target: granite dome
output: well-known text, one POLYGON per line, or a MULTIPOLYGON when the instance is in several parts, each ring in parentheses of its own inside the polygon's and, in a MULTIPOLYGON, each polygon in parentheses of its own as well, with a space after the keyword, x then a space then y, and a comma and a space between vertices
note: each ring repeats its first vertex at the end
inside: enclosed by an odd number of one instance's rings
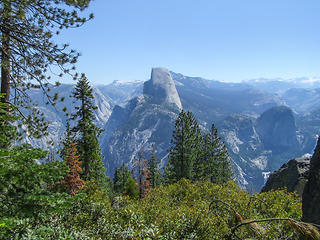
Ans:
POLYGON ((145 82, 144 85, 143 94, 150 95, 154 97, 164 99, 170 103, 174 104, 174 105, 178 106, 179 109, 182 109, 182 105, 176 88, 174 82, 170 73, 167 69, 160 67, 156 68, 152 68, 151 76, 150 80, 145 82))

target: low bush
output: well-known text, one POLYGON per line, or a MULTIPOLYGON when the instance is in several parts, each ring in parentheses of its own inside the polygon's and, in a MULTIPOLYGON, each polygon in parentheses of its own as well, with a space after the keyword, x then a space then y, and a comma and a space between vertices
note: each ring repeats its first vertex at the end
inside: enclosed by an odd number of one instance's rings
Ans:
POLYGON ((310 235, 314 230, 309 230, 299 221, 302 215, 301 208, 301 199, 295 193, 287 193, 285 189, 251 195, 237 186, 237 184, 231 181, 223 185, 218 185, 205 181, 193 182, 182 178, 178 183, 153 189, 146 197, 140 200, 131 199, 125 196, 116 200, 121 202, 117 208, 111 206, 110 202, 99 189, 95 187, 94 183, 89 183, 83 191, 88 195, 82 199, 74 202, 74 207, 63 214, 56 214, 44 224, 37 226, 30 226, 23 238, 28 239, 79 239, 288 239, 299 239, 298 230, 299 226, 309 231, 310 235))

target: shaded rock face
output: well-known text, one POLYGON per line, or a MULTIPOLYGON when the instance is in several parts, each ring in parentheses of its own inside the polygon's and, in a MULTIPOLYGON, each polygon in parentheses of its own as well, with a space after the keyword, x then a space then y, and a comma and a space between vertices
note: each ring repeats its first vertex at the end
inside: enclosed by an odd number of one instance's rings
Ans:
POLYGON ((269 177, 266 183, 262 189, 261 188, 261 192, 265 192, 269 191, 273 189, 278 189, 286 187, 289 192, 297 191, 302 197, 303 190, 308 178, 310 163, 310 158, 306 157, 299 158, 293 159, 286 163, 282 165, 280 169, 272 173, 269 177))
POLYGON ((180 109, 182 109, 182 105, 177 91, 173 80, 170 73, 168 69, 162 68, 153 68, 152 71, 150 80, 144 83, 143 95, 144 94, 149 95, 154 97, 156 98, 165 99, 166 101, 175 105, 180 109))
POLYGON ((263 183, 262 173, 268 165, 268 153, 263 150, 262 144, 254 128, 254 119, 245 115, 233 114, 224 119, 221 123, 217 124, 218 131, 221 135, 228 149, 228 151, 236 169, 235 172, 235 177, 243 188, 250 189, 260 190, 263 183))
POLYGON ((304 189, 302 197, 302 207, 303 215, 302 220, 309 223, 320 224, 320 168, 320 137, 318 143, 310 162, 310 166, 309 177, 304 189))
POLYGON ((122 163, 126 163, 131 169, 132 165, 132 161, 137 158, 141 148, 145 152, 144 159, 148 159, 152 148, 152 143, 155 143, 158 158, 162 159, 161 163, 161 167, 166 164, 166 160, 163 159, 167 154, 167 149, 169 149, 171 145, 170 141, 174 127, 175 121, 179 113, 179 108, 175 105, 169 104, 165 99, 161 99, 146 95, 143 94, 128 103, 125 108, 119 107, 115 108, 106 125, 108 127, 104 134, 103 143, 104 148, 103 155, 105 156, 104 161, 107 170, 106 172, 108 176, 113 176, 116 167, 119 167, 122 163))
POLYGON ((274 152, 287 150, 290 148, 299 147, 299 144, 296 133, 297 129, 295 123, 294 116, 292 111, 289 107, 283 106, 277 106, 271 108, 263 113, 256 121, 255 126, 257 132, 266 149, 276 151, 274 152))
POLYGON ((255 143, 259 142, 259 138, 254 128, 253 119, 249 117, 243 115, 237 114, 232 114, 223 120, 222 123, 217 125, 221 132, 230 150, 236 154, 238 154, 240 150, 240 146, 246 143, 248 146, 245 148, 256 149, 255 143))

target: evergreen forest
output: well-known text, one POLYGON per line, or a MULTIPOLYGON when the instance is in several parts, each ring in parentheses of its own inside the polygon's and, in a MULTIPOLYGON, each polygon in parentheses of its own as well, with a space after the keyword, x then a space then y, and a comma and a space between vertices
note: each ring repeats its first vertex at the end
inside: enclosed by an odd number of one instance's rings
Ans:
POLYGON ((315 226, 302 222, 301 197, 294 193, 289 193, 284 189, 263 193, 249 193, 239 187, 233 177, 233 170, 228 152, 214 124, 208 132, 202 132, 196 119, 190 111, 182 110, 178 116, 172 136, 172 146, 168 151, 168 163, 164 168, 160 168, 161 160, 157 158, 157 152, 154 143, 148 159, 142 147, 131 166, 124 164, 117 167, 112 178, 106 176, 99 143, 99 138, 104 130, 94 124, 94 111, 98 108, 92 104, 94 99, 89 81, 84 74, 78 74, 75 70, 75 64, 79 55, 75 50, 70 50, 68 45, 58 46, 51 40, 55 34, 59 34, 59 30, 82 26, 87 21, 93 18, 93 14, 84 19, 77 14, 86 8, 91 0, 1 0, 1 80, 0 123, 0 239, 300 239, 320 239, 320 235, 315 226), (51 95, 51 88, 61 83, 50 84, 50 66, 55 66, 59 75, 69 75, 77 82, 71 95, 75 103, 75 114, 69 114, 67 108, 61 109, 67 117, 66 135, 60 140, 59 159, 52 153, 21 142, 23 138, 32 137, 47 140, 48 123, 26 91, 31 88, 42 89, 45 101, 55 107, 57 101, 63 101, 56 92, 51 95))

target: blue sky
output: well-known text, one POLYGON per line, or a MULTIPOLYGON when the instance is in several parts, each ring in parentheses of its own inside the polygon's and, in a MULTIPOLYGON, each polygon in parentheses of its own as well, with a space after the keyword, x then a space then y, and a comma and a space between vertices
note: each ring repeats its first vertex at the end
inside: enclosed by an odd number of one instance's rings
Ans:
MULTIPOLYGON (((77 71, 85 73, 92 84, 108 84, 115 80, 149 80, 152 67, 164 67, 172 71, 186 75, 233 82, 238 82, 242 80, 262 77, 269 78, 320 77, 320 0, 193 0, 94 0, 84 14, 94 13, 95 18, 79 28, 64 30, 56 39, 56 43, 70 43, 71 48, 76 49, 82 54, 77 65, 77 71)), ((73 82, 63 77, 62 82, 73 82)))

